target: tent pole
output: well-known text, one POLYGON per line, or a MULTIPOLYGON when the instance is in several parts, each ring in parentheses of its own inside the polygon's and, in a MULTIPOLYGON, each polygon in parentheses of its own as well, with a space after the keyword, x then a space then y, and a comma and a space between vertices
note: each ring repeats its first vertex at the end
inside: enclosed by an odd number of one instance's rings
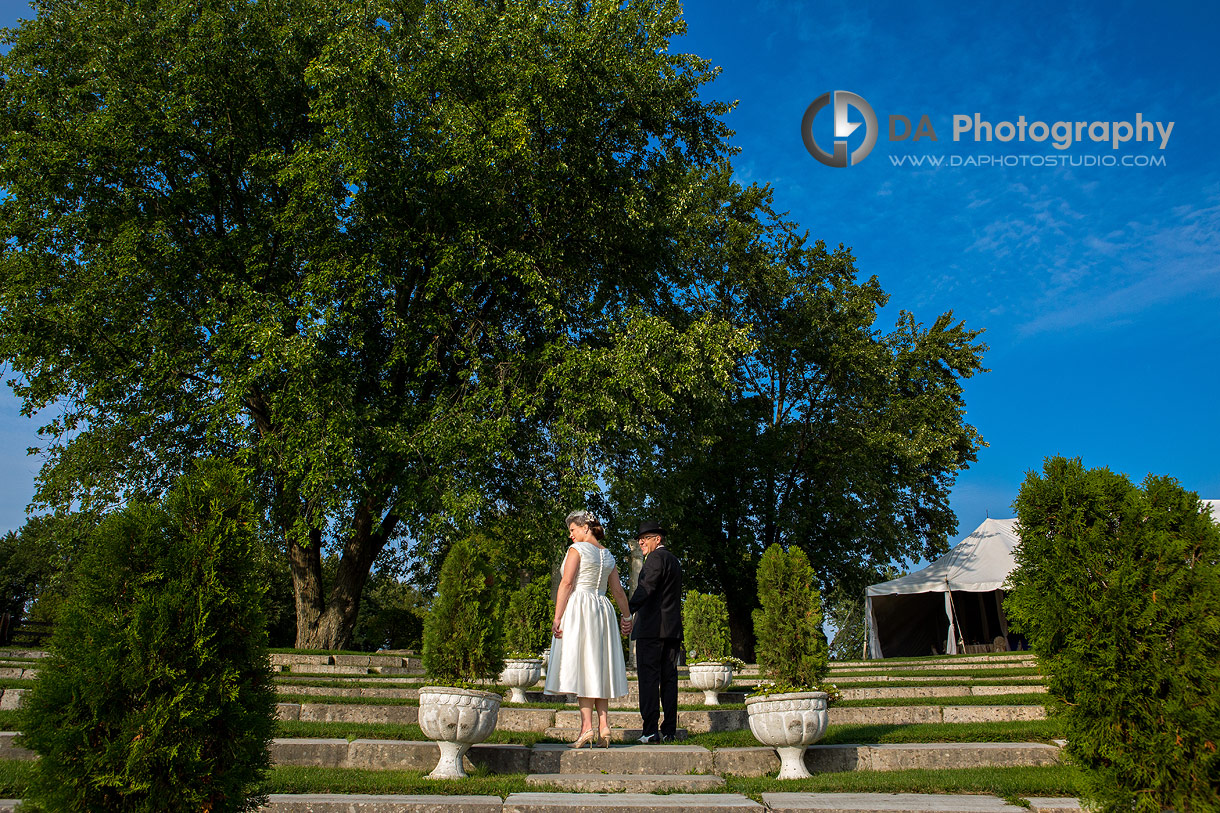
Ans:
POLYGON ((949 636, 950 640, 946 642, 946 654, 956 654, 965 650, 964 640, 961 636, 956 609, 953 601, 951 588, 947 579, 945 579, 947 608, 950 622, 949 636), (952 645, 953 652, 949 652, 950 645, 952 645))

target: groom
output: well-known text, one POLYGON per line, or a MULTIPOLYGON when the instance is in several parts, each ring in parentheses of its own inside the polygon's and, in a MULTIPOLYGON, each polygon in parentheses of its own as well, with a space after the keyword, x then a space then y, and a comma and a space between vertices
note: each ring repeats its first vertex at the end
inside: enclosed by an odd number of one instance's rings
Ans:
POLYGON ((678 559, 665 548, 665 529, 656 521, 644 521, 638 526, 637 539, 646 558, 629 605, 633 618, 623 618, 623 629, 635 640, 640 709, 643 720, 641 743, 659 743, 673 740, 676 734, 677 718, 678 663, 682 641, 682 570, 678 559), (664 707, 664 723, 658 728, 659 704, 664 707))

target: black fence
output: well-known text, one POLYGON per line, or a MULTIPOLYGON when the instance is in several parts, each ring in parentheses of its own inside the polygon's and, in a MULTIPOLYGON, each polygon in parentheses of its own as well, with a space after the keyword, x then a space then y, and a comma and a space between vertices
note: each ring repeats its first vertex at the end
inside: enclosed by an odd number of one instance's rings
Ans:
POLYGON ((32 621, 13 616, 7 612, 0 615, 0 646, 26 646, 35 647, 43 645, 53 632, 53 625, 49 622, 32 621))

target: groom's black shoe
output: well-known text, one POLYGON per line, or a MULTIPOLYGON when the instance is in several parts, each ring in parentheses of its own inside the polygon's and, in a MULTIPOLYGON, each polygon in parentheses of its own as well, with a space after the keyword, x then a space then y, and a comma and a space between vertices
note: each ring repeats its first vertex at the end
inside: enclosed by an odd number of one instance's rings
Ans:
POLYGON ((652 734, 645 734, 638 739, 638 743, 643 744, 660 744, 663 740, 661 733, 654 733, 652 734))

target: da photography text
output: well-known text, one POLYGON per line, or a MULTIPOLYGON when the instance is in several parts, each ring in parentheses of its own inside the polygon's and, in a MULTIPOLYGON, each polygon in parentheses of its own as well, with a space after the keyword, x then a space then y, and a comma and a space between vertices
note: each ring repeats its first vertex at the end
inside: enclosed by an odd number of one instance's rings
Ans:
MULTIPOLYGON (((1020 116, 996 121, 977 113, 935 118, 927 113, 914 116, 896 113, 887 115, 887 140, 926 147, 941 143, 941 132, 949 132, 953 143, 997 144, 1047 144, 1061 153, 1083 145, 1104 143, 1112 153, 1096 155, 1047 156, 1021 155, 990 156, 988 161, 966 160, 964 156, 926 155, 926 161, 914 160, 920 156, 890 156, 893 166, 1103 166, 1165 166, 1164 156, 1115 156, 1112 152, 1122 150, 1129 144, 1145 144, 1160 151, 1166 150, 1176 122, 1145 119, 1141 111, 1125 120, 1053 120, 1020 116), (940 133, 936 121, 942 122, 940 133)), ((877 114, 860 94, 837 90, 822 94, 808 106, 802 119, 802 139, 809 153, 823 165, 839 168, 860 164, 874 148, 881 130, 877 114), (831 114, 819 116, 828 107, 831 114), (856 132, 863 126, 863 136, 856 132)))

